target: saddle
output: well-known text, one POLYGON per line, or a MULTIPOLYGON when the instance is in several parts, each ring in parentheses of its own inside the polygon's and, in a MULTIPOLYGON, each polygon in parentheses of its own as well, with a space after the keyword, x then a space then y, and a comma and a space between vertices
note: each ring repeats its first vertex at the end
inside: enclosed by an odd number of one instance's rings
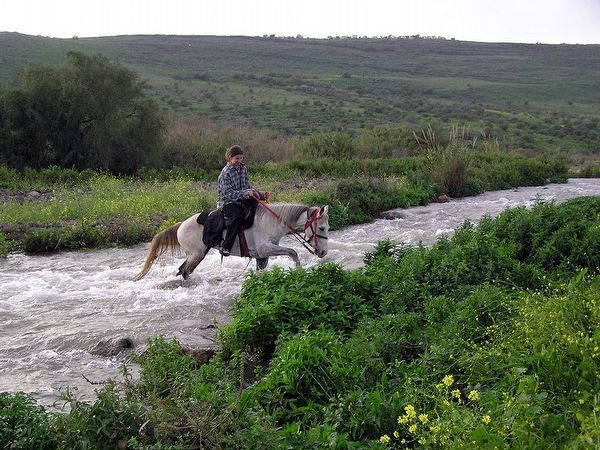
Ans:
POLYGON ((208 210, 204 211, 198 216, 197 221, 198 224, 203 225, 203 234, 202 239, 205 246, 211 248, 220 244, 225 226, 224 214, 219 208, 214 210, 208 210))
MULTIPOLYGON (((222 209, 214 209, 212 210, 206 210, 200 213, 197 219, 197 223, 204 226, 202 238, 204 245, 210 248, 219 246, 223 237, 223 233, 226 228, 226 223, 222 209)), ((242 223, 242 228, 238 237, 243 256, 249 256, 249 251, 243 231, 253 226, 256 207, 244 206, 244 219, 242 223)))

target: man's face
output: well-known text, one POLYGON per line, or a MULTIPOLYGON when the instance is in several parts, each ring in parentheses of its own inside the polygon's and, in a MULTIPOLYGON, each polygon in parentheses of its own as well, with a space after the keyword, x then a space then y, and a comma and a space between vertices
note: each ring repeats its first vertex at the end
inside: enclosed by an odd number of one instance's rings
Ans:
POLYGON ((232 156, 229 160, 229 162, 233 167, 238 168, 239 168, 242 163, 244 159, 244 155, 240 154, 238 155, 232 156))

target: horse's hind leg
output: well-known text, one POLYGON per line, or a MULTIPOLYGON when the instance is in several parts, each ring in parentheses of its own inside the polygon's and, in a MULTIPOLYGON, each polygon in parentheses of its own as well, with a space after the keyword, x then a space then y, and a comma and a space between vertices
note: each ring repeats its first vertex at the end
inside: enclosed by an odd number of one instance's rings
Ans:
POLYGON ((267 257, 263 258, 257 258, 256 261, 256 267, 257 271, 259 271, 264 269, 267 267, 269 259, 270 258, 267 257))
MULTIPOLYGON (((179 267, 176 276, 183 275, 186 266, 187 260, 187 258, 179 267)), ((184 278, 186 278, 185 276, 184 278)))
POLYGON ((190 275, 191 275, 200 262, 204 259, 205 255, 205 251, 200 254, 197 254, 192 256, 188 256, 184 262, 179 268, 177 275, 181 275, 185 281, 190 275))

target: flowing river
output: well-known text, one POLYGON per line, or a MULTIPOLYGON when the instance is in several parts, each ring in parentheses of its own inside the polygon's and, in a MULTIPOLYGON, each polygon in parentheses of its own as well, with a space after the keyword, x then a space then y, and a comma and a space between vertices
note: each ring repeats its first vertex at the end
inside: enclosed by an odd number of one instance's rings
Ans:
MULTIPOLYGON (((212 251, 185 283, 175 277, 181 258, 169 259, 164 266, 157 266, 140 282, 131 281, 144 261, 148 243, 128 248, 69 252, 45 256, 31 256, 15 253, 0 261, 0 391, 22 391, 31 393, 44 404, 52 404, 67 387, 75 388, 78 399, 93 400, 96 386, 85 379, 95 382, 120 377, 120 368, 127 360, 127 356, 107 357, 94 356, 89 351, 98 341, 115 336, 128 336, 140 347, 149 337, 162 335, 168 338, 176 337, 185 345, 195 346, 211 342, 214 337, 213 325, 225 324, 230 318, 229 306, 232 298, 239 293, 246 272, 255 267, 253 260, 246 269, 247 259, 230 257, 221 262, 218 252, 212 251)), ((578 196, 600 196, 600 179, 570 179, 568 183, 490 192, 482 195, 396 211, 398 218, 391 220, 378 219, 371 223, 353 226, 330 233, 328 256, 319 261, 288 236, 282 242, 297 249, 304 267, 330 261, 351 268, 360 267, 365 252, 372 249, 377 241, 388 238, 408 244, 431 244, 444 234, 449 235, 467 219, 476 223, 485 215, 495 216, 507 208, 522 205, 530 206, 538 199, 559 203, 578 196)), ((270 266, 292 267, 291 260, 279 257, 271 259, 270 266)))

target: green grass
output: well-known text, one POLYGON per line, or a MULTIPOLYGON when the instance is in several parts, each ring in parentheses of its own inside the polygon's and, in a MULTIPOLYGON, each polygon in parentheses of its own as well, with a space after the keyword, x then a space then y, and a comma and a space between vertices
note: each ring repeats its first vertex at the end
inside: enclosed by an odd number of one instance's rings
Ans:
POLYGON ((16 84, 20 70, 30 63, 61 64, 68 50, 105 54, 132 68, 148 81, 151 95, 165 108, 185 117, 201 114, 218 121, 242 123, 287 134, 302 136, 321 131, 341 131, 357 134, 365 128, 381 125, 425 127, 431 122, 447 129, 453 123, 469 124, 474 137, 486 132, 514 147, 542 150, 557 149, 598 151, 600 102, 597 72, 600 65, 600 46, 502 44, 420 39, 284 39, 200 36, 129 36, 76 39, 52 39, 0 32, 0 43, 4 51, 0 80, 16 84), (497 110, 504 114, 486 114, 484 110, 497 110), (522 121, 518 114, 527 114, 530 119, 522 121))
POLYGON ((84 222, 109 221, 116 218, 125 221, 141 223, 149 221, 158 214, 175 221, 183 219, 216 203, 216 193, 201 189, 194 181, 184 180, 171 180, 167 183, 137 182, 105 176, 100 176, 84 186, 72 189, 58 188, 54 192, 54 199, 49 202, 32 202, 21 204, 12 200, 2 206, 3 221, 10 224, 27 223, 59 224, 67 222, 84 222))

